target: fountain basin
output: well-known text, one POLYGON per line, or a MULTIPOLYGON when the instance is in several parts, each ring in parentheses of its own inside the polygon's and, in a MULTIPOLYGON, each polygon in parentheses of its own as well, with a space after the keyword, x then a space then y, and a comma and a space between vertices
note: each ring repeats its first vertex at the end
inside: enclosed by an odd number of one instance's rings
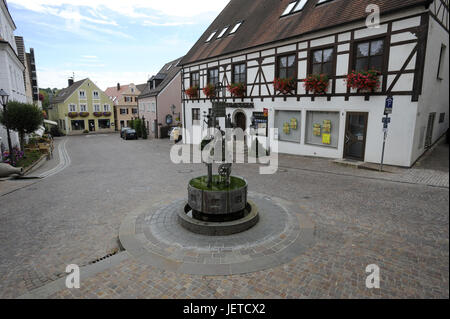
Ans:
POLYGON ((225 221, 231 219, 234 215, 238 218, 242 217, 242 212, 245 211, 247 204, 247 199, 248 185, 246 180, 242 178, 234 176, 230 177, 230 186, 223 186, 218 183, 220 176, 216 175, 213 178, 213 186, 209 188, 207 186, 207 176, 204 176, 193 179, 189 182, 188 189, 188 204, 194 212, 194 217, 209 216, 214 220, 214 216, 225 221), (230 215, 231 218, 227 218, 226 215, 230 215))

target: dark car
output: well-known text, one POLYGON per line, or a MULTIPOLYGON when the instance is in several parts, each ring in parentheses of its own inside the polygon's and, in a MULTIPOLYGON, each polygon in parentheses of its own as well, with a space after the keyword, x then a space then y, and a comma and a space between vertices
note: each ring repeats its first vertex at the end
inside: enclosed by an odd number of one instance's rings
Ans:
POLYGON ((127 129, 126 131, 125 129, 124 136, 125 140, 127 140, 132 139, 137 140, 138 138, 136 130, 132 129, 127 129))
POLYGON ((127 127, 122 127, 120 133, 120 137, 123 138, 125 137, 125 133, 127 129, 128 130, 131 128, 127 127))

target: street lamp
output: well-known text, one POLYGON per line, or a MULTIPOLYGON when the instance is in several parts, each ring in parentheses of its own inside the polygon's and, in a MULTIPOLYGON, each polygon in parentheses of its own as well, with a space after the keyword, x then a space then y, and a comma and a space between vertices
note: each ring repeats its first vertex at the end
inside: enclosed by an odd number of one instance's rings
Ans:
MULTIPOLYGON (((9 99, 9 95, 2 89, 0 89, 0 102, 3 107, 3 112, 6 119, 7 110, 7 106, 9 99)), ((9 153, 9 158, 11 164, 12 162, 12 146, 9 129, 8 125, 6 123, 5 127, 7 132, 7 136, 9 153)))

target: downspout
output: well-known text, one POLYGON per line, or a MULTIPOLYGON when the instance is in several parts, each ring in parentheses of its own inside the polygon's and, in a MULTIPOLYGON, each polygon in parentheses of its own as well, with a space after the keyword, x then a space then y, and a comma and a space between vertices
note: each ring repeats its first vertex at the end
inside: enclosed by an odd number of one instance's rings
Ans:
POLYGON ((158 139, 159 137, 159 129, 158 112, 158 95, 155 96, 156 110, 156 123, 155 127, 156 125, 155 132, 155 138, 158 139))
POLYGON ((184 85, 184 68, 182 68, 181 77, 181 100, 183 104, 183 123, 184 131, 182 135, 184 142, 185 145, 186 143, 186 137, 187 131, 186 124, 186 120, 185 113, 186 115, 185 108, 185 100, 183 99, 184 85))

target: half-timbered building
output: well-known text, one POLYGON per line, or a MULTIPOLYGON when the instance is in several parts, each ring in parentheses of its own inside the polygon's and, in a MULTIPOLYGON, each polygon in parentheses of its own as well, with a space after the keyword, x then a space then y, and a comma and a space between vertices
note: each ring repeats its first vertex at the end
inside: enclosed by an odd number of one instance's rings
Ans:
MULTIPOLYGON (((276 133, 259 139, 269 148, 272 140, 278 141, 278 152, 340 159, 345 158, 380 164, 384 133, 382 120, 384 116, 387 97, 392 96, 394 101, 386 144, 385 164, 409 167, 436 141, 447 131, 449 125, 448 60, 449 0, 261 0, 257 1, 231 0, 221 13, 182 60, 183 125, 189 132, 202 125, 203 115, 211 112, 212 100, 208 90, 203 89, 220 83, 229 88, 226 92, 227 112, 237 126, 247 130, 254 119, 260 127, 277 128, 276 133)), ((190 134, 185 137, 185 143, 200 143, 199 138, 190 134)))

